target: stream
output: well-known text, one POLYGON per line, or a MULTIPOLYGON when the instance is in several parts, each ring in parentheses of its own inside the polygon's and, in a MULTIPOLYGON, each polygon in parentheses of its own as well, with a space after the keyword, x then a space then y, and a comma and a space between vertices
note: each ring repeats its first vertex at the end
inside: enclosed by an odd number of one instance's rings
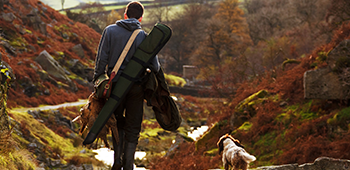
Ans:
MULTIPOLYGON (((94 150, 92 151, 98 154, 94 157, 99 160, 104 162, 105 164, 113 166, 114 156, 114 151, 108 148, 99 148, 101 149, 94 150)), ((207 131, 209 127, 205 125, 200 127, 195 128, 191 128, 192 132, 188 132, 188 136, 192 138, 192 139, 196 141, 203 133, 207 131)), ((135 159, 142 159, 146 156, 146 152, 140 151, 136 151, 135 154, 135 159)), ((145 168, 136 167, 134 164, 134 168, 137 170, 145 170, 145 168)))

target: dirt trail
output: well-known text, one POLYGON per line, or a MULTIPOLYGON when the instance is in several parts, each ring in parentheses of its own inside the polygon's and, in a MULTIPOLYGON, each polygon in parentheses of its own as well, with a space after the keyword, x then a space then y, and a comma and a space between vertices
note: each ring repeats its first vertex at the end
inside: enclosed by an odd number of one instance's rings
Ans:
POLYGON ((88 101, 85 99, 81 99, 76 102, 70 102, 57 105, 45 105, 36 107, 26 108, 17 108, 9 109, 10 113, 11 111, 20 112, 27 112, 29 110, 52 110, 64 107, 68 107, 75 106, 83 105, 88 101))

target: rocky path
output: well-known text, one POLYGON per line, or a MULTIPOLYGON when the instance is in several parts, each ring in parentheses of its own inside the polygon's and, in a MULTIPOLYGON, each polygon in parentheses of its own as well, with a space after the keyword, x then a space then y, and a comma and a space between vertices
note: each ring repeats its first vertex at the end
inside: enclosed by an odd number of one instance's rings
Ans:
POLYGON ((52 110, 64 107, 69 107, 83 105, 88 101, 85 99, 81 99, 76 102, 73 102, 65 103, 57 105, 45 105, 36 107, 28 108, 18 108, 8 109, 11 111, 21 112, 25 112, 29 110, 52 110))

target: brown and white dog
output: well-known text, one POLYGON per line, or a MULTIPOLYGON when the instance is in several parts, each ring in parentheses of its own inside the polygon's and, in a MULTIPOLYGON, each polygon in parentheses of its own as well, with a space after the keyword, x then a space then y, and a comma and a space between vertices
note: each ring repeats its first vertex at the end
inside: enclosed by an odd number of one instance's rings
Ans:
MULTIPOLYGON (((86 104, 80 109, 81 115, 74 119, 73 122, 79 119, 80 117, 82 125, 79 133, 82 134, 86 128, 86 127, 91 128, 104 105, 106 101, 106 100, 97 98, 93 92, 89 97, 88 100, 87 104, 86 104)), ((97 137, 103 141, 105 145, 105 147, 109 148, 109 145, 107 139, 107 135, 111 130, 114 135, 115 133, 115 141, 119 141, 118 138, 117 121, 114 115, 114 113, 107 122, 106 124, 100 132, 97 137)))
POLYGON ((237 139, 234 139, 231 135, 227 134, 222 136, 219 140, 217 144, 219 148, 219 153, 220 155, 222 151, 223 152, 222 156, 222 160, 225 170, 229 170, 230 166, 235 170, 241 169, 243 170, 247 170, 250 162, 256 161, 256 157, 246 152, 244 148, 237 139))

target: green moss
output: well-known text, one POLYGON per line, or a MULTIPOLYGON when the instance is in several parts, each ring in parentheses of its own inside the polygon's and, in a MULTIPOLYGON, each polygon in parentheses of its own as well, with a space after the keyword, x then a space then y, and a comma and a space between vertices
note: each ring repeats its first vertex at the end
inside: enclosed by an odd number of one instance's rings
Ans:
POLYGON ((279 102, 280 100, 279 94, 277 94, 272 96, 271 97, 272 101, 275 102, 279 102))
POLYGON ((39 45, 43 45, 44 42, 46 42, 42 40, 38 40, 37 43, 39 45))
POLYGON ((314 62, 310 64, 310 67, 313 68, 317 68, 318 64, 317 62, 314 62))
POLYGON ((317 55, 319 56, 316 58, 316 60, 321 61, 322 61, 322 62, 327 60, 329 52, 327 52, 321 51, 320 53, 319 51, 317 55))
POLYGON ((205 151, 204 154, 206 156, 214 156, 218 155, 219 151, 218 148, 215 148, 208 151, 205 151))
POLYGON ((331 118, 330 117, 327 121, 328 124, 335 126, 340 126, 342 129, 347 130, 349 129, 349 125, 348 122, 350 119, 350 107, 348 107, 343 109, 337 113, 331 118))
POLYGON ((301 120, 310 120, 314 119, 318 117, 318 114, 314 112, 311 111, 311 108, 314 101, 312 100, 311 100, 307 103, 305 103, 301 109, 301 111, 299 113, 301 120))
POLYGON ((318 117, 318 114, 313 112, 300 112, 301 118, 301 120, 310 120, 314 119, 318 117))
POLYGON ((299 105, 291 105, 287 107, 282 111, 286 112, 291 111, 293 112, 299 108, 299 105))
POLYGON ((34 159, 31 155, 27 150, 22 150, 14 149, 7 153, 1 152, 0 155, 0 169, 15 170, 21 169, 30 170, 34 170, 36 167, 35 163, 32 160, 34 159))
POLYGON ((72 72, 69 76, 68 74, 68 78, 70 78, 72 80, 78 80, 76 79, 81 80, 85 80, 83 78, 73 73, 72 72))
POLYGON ((235 109, 239 111, 243 111, 244 107, 248 105, 249 107, 249 105, 253 105, 254 104, 254 100, 261 99, 267 97, 269 94, 270 93, 266 90, 261 90, 248 97, 239 103, 235 108, 235 109))
POLYGON ((276 133, 277 132, 270 132, 266 134, 262 136, 261 136, 260 140, 259 140, 253 145, 255 146, 264 147, 269 146, 271 150, 272 147, 273 149, 276 144, 276 140, 275 140, 277 136, 276 133))
MULTIPOLYGON (((38 140, 37 141, 42 143, 42 144, 51 148, 58 148, 64 153, 66 157, 69 157, 83 149, 82 146, 78 147, 74 147, 71 139, 65 138, 58 135, 41 123, 39 122, 30 115, 25 112, 20 112, 12 111, 12 114, 15 120, 19 122, 25 122, 27 123, 26 127, 32 135, 30 135, 34 137, 38 140), (43 143, 41 139, 43 139, 48 143, 43 143)), ((24 142, 20 138, 20 137, 15 135, 18 141, 24 142)))
POLYGON ((345 108, 339 112, 338 120, 349 120, 350 118, 350 107, 346 108, 345 108))
POLYGON ((175 86, 179 86, 183 87, 186 83, 186 81, 181 77, 180 77, 173 75, 168 74, 164 74, 165 78, 166 79, 168 84, 171 85, 175 86))
POLYGON ((56 52, 61 56, 64 56, 64 52, 60 51, 56 52))
POLYGON ((153 129, 148 129, 145 131, 141 133, 142 138, 143 137, 147 137, 145 136, 151 137, 158 136, 159 131, 160 132, 163 132, 164 130, 160 128, 155 128, 153 129))
POLYGON ((313 104, 313 100, 311 100, 306 103, 302 105, 293 105, 287 106, 283 111, 286 113, 284 114, 282 114, 276 117, 276 121, 280 122, 281 121, 285 123, 287 122, 284 122, 288 120, 292 117, 290 116, 296 117, 299 119, 297 120, 305 121, 314 119, 319 117, 318 113, 310 111, 313 104), (287 112, 289 115, 286 114, 287 112))
MULTIPOLYGON (((146 151, 147 154, 165 152, 163 151, 168 150, 175 140, 177 134, 180 134, 184 139, 187 135, 187 133, 183 132, 185 128, 181 127, 178 129, 178 133, 175 133, 163 130, 162 128, 153 128, 142 129, 142 131, 140 135, 138 147, 141 150, 146 151)), ((157 122, 155 119, 148 120, 144 119, 142 124, 145 125, 151 125, 157 122)))
POLYGON ((238 129, 239 130, 245 131, 249 131, 251 128, 253 124, 250 122, 246 122, 242 124, 238 129))
POLYGON ((301 63, 301 61, 294 59, 289 59, 285 60, 282 64, 282 70, 284 70, 285 66, 288 64, 294 64, 292 63, 297 64, 301 63))
POLYGON ((350 67, 350 58, 346 56, 342 56, 338 58, 335 64, 335 66, 333 70, 335 72, 342 72, 342 69, 345 68, 350 67))
POLYGON ((29 29, 24 29, 25 32, 29 34, 32 34, 32 31, 28 30, 29 29))
POLYGON ((292 114, 290 113, 292 112, 287 112, 289 113, 282 113, 276 116, 275 121, 275 122, 282 123, 284 126, 285 127, 287 128, 291 122, 293 117, 296 117, 292 114))
POLYGON ((234 136, 235 136, 236 133, 238 133, 238 131, 243 131, 248 132, 251 128, 253 125, 251 122, 244 122, 240 127, 231 132, 231 135, 234 136))

